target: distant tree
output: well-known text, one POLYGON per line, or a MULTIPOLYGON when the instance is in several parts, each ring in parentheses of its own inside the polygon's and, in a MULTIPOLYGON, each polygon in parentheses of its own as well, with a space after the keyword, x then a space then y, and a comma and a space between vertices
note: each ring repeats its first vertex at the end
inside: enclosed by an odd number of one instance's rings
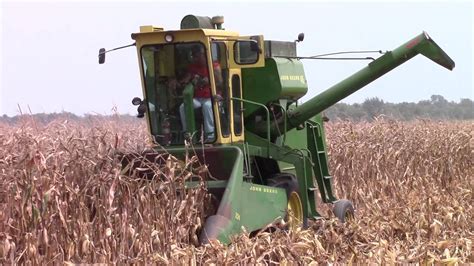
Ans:
POLYGON ((432 95, 429 100, 422 100, 417 103, 412 102, 392 103, 387 103, 377 97, 366 99, 362 104, 356 103, 353 104, 339 103, 329 108, 325 113, 330 119, 339 119, 356 121, 365 120, 371 120, 375 117, 383 114, 394 119, 405 120, 410 120, 419 118, 436 119, 472 120, 474 120, 474 102, 470 99, 461 99, 459 103, 454 102, 450 102, 440 95, 432 95))
POLYGON ((459 119, 474 119, 474 101, 471 100, 467 98, 463 98, 465 99, 461 99, 460 103, 459 103, 457 111, 459 114, 459 119))
POLYGON ((376 97, 373 98, 369 98, 365 100, 362 104, 362 108, 365 112, 367 115, 369 120, 371 120, 377 116, 383 113, 384 105, 384 101, 376 97))
POLYGON ((443 96, 439 95, 432 95, 431 98, 431 103, 437 105, 443 106, 444 104, 444 106, 448 104, 448 102, 443 96))

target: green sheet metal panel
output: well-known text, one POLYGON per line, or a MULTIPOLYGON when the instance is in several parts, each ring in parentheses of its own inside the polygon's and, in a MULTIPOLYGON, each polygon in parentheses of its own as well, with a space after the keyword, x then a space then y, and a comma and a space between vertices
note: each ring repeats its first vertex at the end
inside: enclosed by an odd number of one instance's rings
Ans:
POLYGON ((245 227, 247 231, 251 232, 255 230, 263 228, 269 224, 285 217, 287 205, 287 197, 286 192, 283 188, 272 187, 243 182, 241 191, 242 195, 241 214, 241 224, 245 227))
MULTIPOLYGON (((290 102, 295 101, 305 95, 308 89, 307 83, 302 63, 298 60, 294 59, 280 58, 267 58, 265 61, 265 67, 257 68, 252 68, 242 69, 243 95, 244 99, 257 102, 264 104, 282 99, 288 99, 290 102)), ((246 117, 256 111, 259 107, 255 105, 245 104, 245 115, 246 117)))

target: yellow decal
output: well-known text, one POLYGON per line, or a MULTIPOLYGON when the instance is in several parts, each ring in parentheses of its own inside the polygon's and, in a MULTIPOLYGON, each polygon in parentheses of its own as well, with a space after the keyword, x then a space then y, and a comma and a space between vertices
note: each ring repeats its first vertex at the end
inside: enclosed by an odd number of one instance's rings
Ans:
POLYGON ((250 191, 252 191, 268 193, 276 194, 277 192, 277 190, 273 188, 262 187, 252 186, 250 187, 250 191))
POLYGON ((285 81, 299 81, 304 84, 306 84, 306 80, 304 76, 302 75, 282 75, 281 77, 280 75, 280 80, 285 81))
POLYGON ((240 214, 236 212, 235 215, 235 219, 240 221, 240 214))

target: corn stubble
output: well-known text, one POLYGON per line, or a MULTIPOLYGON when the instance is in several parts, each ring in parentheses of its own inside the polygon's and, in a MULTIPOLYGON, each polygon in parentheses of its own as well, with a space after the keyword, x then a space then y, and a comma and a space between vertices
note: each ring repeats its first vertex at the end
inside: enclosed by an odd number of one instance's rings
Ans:
POLYGON ((449 264, 474 262, 473 248, 474 234, 474 179, 473 123, 464 122, 442 122, 420 121, 406 123, 382 120, 368 123, 331 122, 326 124, 330 161, 336 193, 341 198, 352 199, 356 208, 356 219, 341 225, 332 215, 329 207, 320 206, 320 210, 329 218, 311 222, 308 230, 287 231, 278 229, 272 233, 263 231, 252 238, 246 233, 236 236, 232 245, 225 246, 217 242, 198 247, 196 235, 202 226, 210 198, 203 184, 193 189, 184 189, 184 181, 192 177, 206 178, 206 168, 190 155, 184 162, 163 154, 160 166, 145 160, 139 156, 135 159, 143 161, 141 168, 151 169, 155 176, 153 180, 137 179, 121 166, 118 153, 139 153, 146 148, 147 136, 144 126, 114 119, 90 121, 86 123, 57 121, 44 126, 27 119, 16 126, 0 125, 0 264, 90 263, 94 262, 119 263, 200 264, 206 263, 251 264, 332 262, 339 263, 442 263, 449 264))

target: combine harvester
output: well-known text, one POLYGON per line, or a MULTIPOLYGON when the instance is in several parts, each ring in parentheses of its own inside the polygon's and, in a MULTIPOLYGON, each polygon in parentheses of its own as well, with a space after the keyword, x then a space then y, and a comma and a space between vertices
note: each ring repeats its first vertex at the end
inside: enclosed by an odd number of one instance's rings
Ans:
MULTIPOLYGON (((191 143, 201 163, 207 165, 212 179, 205 180, 208 191, 217 199, 216 212, 207 218, 200 235, 201 244, 216 239, 229 244, 230 236, 240 233, 243 227, 250 233, 282 219, 292 228, 306 225, 308 220, 322 217, 317 211, 315 192, 319 193, 323 203, 333 204, 334 214, 343 222, 355 212, 350 200, 337 199, 333 193, 332 180, 329 169, 322 114, 324 110, 417 55, 422 54, 436 63, 451 70, 455 67, 453 60, 424 32, 393 50, 387 52, 356 73, 302 104, 298 104, 298 100, 307 93, 308 87, 301 59, 313 57, 297 57, 296 44, 304 39, 304 34, 299 34, 297 42, 263 40, 263 36, 241 36, 236 32, 222 29, 223 17, 201 17, 189 15, 182 18, 180 30, 165 30, 159 27, 149 26, 140 26, 140 32, 131 34, 136 43, 110 50, 115 50, 136 45, 143 89, 143 100, 137 97, 131 102, 138 107, 138 117, 146 117, 150 133, 156 142, 155 152, 166 152, 183 159, 191 143), (194 95, 204 97, 197 106, 193 105, 194 95), (196 70, 198 60, 205 68, 196 70), (210 95, 205 95, 201 90, 210 90, 210 95)), ((103 47, 99 52, 99 63, 104 64, 106 51, 103 47)), ((187 187, 197 186, 199 181, 187 181, 187 187)))

